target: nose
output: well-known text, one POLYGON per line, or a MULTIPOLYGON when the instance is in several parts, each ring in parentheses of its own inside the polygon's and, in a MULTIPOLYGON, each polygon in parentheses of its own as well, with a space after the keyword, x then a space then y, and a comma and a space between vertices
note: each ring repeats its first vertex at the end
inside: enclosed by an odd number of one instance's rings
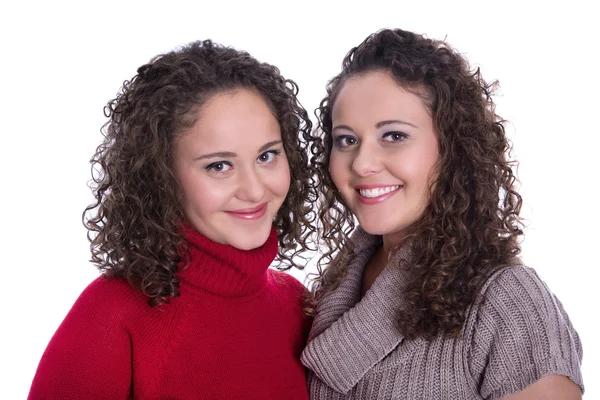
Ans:
POLYGON ((264 199, 265 191, 265 185, 260 175, 252 168, 247 168, 239 174, 238 185, 236 196, 238 199, 254 203, 257 203, 264 199))
POLYGON ((352 167, 353 172, 360 176, 367 176, 379 173, 382 169, 382 162, 378 151, 365 143, 363 143, 355 152, 355 156, 352 162, 351 169, 352 167))

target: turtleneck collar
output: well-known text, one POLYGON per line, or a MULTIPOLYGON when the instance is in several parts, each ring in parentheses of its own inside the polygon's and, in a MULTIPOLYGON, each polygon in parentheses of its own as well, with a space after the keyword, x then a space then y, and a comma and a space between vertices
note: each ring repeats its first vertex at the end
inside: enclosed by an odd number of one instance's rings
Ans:
POLYGON ((241 250, 229 245, 220 244, 213 241, 201 234, 187 223, 182 223, 182 231, 187 242, 190 256, 185 256, 179 266, 180 270, 178 274, 182 282, 186 282, 200 289, 222 297, 243 297, 257 292, 266 282, 267 277, 266 272, 277 254, 278 244, 278 235, 273 226, 267 240, 262 246, 251 250, 241 250))

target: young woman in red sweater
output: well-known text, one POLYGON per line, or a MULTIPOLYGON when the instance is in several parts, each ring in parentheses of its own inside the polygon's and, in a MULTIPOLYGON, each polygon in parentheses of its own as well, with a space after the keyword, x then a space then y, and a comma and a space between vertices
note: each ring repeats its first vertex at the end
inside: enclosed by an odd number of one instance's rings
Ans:
POLYGON ((315 192, 310 154, 319 153, 320 143, 311 136, 311 122, 296 97, 297 85, 281 76, 277 68, 258 61, 246 53, 203 40, 159 56, 142 66, 105 110, 109 120, 105 127, 103 141, 92 159, 95 203, 87 207, 83 217, 91 240, 92 260, 103 273, 79 297, 51 340, 41 360, 29 394, 30 399, 308 399, 304 370, 299 360, 308 326, 301 309, 305 287, 290 275, 268 268, 276 257, 284 266, 294 266, 295 256, 308 249, 315 192))

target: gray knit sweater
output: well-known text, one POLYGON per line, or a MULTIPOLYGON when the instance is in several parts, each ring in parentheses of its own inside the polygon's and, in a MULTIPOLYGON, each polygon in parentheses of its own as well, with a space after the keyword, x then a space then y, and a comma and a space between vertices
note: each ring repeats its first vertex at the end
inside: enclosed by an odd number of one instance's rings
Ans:
POLYGON ((459 339, 437 338, 430 342, 422 339, 404 340, 397 328, 395 320, 402 305, 402 292, 407 280, 406 274, 399 266, 399 260, 407 257, 406 251, 400 250, 361 300, 360 295, 364 267, 374 252, 380 237, 368 235, 359 228, 353 236, 357 254, 348 267, 348 274, 339 287, 320 301, 307 345, 302 355, 302 362, 308 369, 308 383, 311 400, 348 399, 497 399, 522 390, 546 375, 557 374, 567 376, 584 390, 580 369, 582 352, 580 340, 561 304, 532 269, 521 266, 506 267, 491 276, 482 289, 486 301, 470 308, 459 339))

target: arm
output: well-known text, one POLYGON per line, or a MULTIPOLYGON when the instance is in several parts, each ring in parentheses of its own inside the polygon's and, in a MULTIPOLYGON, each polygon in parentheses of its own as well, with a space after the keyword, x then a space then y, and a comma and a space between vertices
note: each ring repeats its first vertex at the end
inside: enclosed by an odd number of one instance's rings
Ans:
POLYGON ((504 400, 580 400, 582 397, 581 390, 576 384, 566 377, 561 375, 550 375, 538 380, 536 383, 517 393, 504 397, 504 400))
POLYGON ((471 373, 481 396, 486 399, 561 399, 580 398, 561 396, 561 390, 568 395, 572 393, 580 397, 583 389, 580 367, 582 356, 582 347, 578 336, 561 304, 532 269, 520 266, 507 269, 492 276, 482 291, 484 301, 474 309, 466 335, 470 337, 469 362, 471 373))
POLYGON ((129 334, 123 326, 125 305, 117 303, 119 298, 124 298, 124 283, 100 278, 90 284, 83 292, 57 330, 47 347, 41 359, 29 393, 29 399, 82 399, 86 398, 103 399, 128 399, 131 383, 131 350, 129 334))

